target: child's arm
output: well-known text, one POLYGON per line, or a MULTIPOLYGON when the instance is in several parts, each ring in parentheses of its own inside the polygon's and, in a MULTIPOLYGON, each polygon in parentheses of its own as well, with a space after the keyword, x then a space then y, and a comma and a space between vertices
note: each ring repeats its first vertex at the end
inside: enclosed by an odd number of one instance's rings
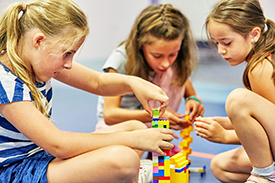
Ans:
MULTIPOLYGON (((117 96, 115 97, 105 97, 104 100, 104 111, 103 109, 104 120, 107 125, 112 125, 120 123, 126 121, 135 119, 145 123, 150 122, 151 122, 151 116, 144 110, 136 110, 121 108, 120 105, 122 96, 117 96)), ((170 128, 176 130, 181 130, 185 128, 190 125, 190 123, 184 119, 184 115, 178 113, 174 111, 168 109, 167 108, 161 118, 168 119, 170 124, 170 128)))
POLYGON ((203 116, 204 112, 204 108, 202 104, 202 100, 200 98, 196 93, 192 83, 190 79, 188 79, 185 83, 185 92, 184 99, 190 99, 186 101, 185 110, 186 110, 185 113, 186 115, 190 115, 190 119, 193 123, 195 119, 195 118, 201 116, 203 116), (196 99, 190 98, 194 96, 194 97, 196 99))
POLYGON ((120 106, 122 96, 116 96, 114 97, 105 97, 104 100, 104 108, 103 110, 104 120, 107 125, 113 125, 122 122, 135 119, 145 123, 147 122, 151 122, 152 118, 145 110, 133 110, 122 108, 120 106))
MULTIPOLYGON (((151 122, 152 118, 145 110, 133 110, 125 109, 120 107, 122 96, 115 96, 113 97, 105 97, 104 100, 104 111, 103 109, 104 120, 107 125, 113 125, 122 122, 135 119, 145 123, 147 122, 151 122)), ((114 69, 110 68, 109 71, 109 72, 114 73, 119 73, 114 69)))
MULTIPOLYGON (((120 106, 122 97, 120 96, 116 96, 114 97, 105 97, 104 100, 104 111, 103 109, 104 120, 107 125, 112 125, 120 123, 126 121, 135 119, 145 123, 150 122, 151 122, 151 116, 144 110, 136 110, 121 108, 120 106)), ((181 130, 190 125, 189 122, 184 119, 184 115, 178 113, 172 110, 166 109, 165 113, 161 116, 163 117, 161 118, 168 119, 170 124, 170 128, 176 130, 181 130)), ((109 68, 109 72, 114 73, 118 73, 115 69, 109 68)))
POLYGON ((69 70, 64 70, 57 75, 56 79, 77 88, 96 94, 106 96, 112 96, 123 95, 129 93, 135 93, 136 96, 142 104, 144 108, 148 111, 151 116, 152 114, 152 110, 148 104, 148 100, 156 100, 160 102, 161 112, 160 110, 160 115, 163 114, 168 104, 169 100, 167 96, 160 88, 155 85, 140 78, 132 76, 122 75, 123 74, 107 73, 101 74, 98 72, 91 69, 85 67, 73 61, 73 67, 69 70))
POLYGON ((232 130, 234 129, 232 124, 229 118, 227 117, 213 116, 215 117, 211 117, 214 121, 218 122, 224 129, 228 130, 232 130))
POLYGON ((198 117, 194 123, 196 132, 197 135, 208 140, 212 142, 228 144, 240 144, 240 142, 235 132, 235 131, 229 127, 233 125, 229 125, 230 121, 227 117, 207 117, 201 118, 203 117, 198 117))
POLYGON ((0 113, 19 130, 19 131, 36 144, 54 156, 63 159, 70 158, 92 150, 112 145, 124 145, 136 149, 146 151, 152 151, 158 153, 162 153, 159 147, 168 147, 172 149, 173 145, 162 140, 167 140, 171 141, 173 139, 172 134, 173 134, 172 130, 166 129, 150 129, 125 132, 109 133, 63 133, 57 128, 45 117, 40 113, 30 101, 24 101, 22 102, 16 102, 5 104, 0 104, 0 113))

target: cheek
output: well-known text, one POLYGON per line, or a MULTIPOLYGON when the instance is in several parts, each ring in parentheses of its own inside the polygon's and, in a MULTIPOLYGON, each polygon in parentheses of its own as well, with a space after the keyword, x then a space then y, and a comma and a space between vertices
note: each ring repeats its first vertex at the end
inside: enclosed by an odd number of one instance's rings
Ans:
POLYGON ((242 49, 235 50, 237 55, 238 51, 240 53, 240 57, 244 58, 243 59, 247 58, 248 54, 249 54, 251 49, 247 47, 243 47, 242 49))
POLYGON ((234 64, 232 65, 237 65, 241 63, 246 60, 247 56, 248 55, 247 50, 243 49, 237 49, 233 50, 230 51, 232 51, 230 57, 231 55, 232 60, 233 59, 230 64, 230 65, 234 64))
POLYGON ((152 69, 155 69, 159 64, 159 63, 158 59, 156 59, 152 56, 148 56, 150 57, 146 58, 146 61, 152 69))
POLYGON ((59 55, 57 54, 50 54, 48 58, 48 65, 52 67, 53 68, 59 67, 63 65, 63 57, 60 53, 59 55))
POLYGON ((244 41, 242 45, 239 46, 239 49, 234 50, 237 52, 238 52, 238 50, 242 53, 244 57, 247 57, 250 52, 252 48, 252 44, 248 41, 244 41))
POLYGON ((178 56, 173 56, 171 59, 170 65, 171 63, 171 65, 176 61, 177 57, 178 56))

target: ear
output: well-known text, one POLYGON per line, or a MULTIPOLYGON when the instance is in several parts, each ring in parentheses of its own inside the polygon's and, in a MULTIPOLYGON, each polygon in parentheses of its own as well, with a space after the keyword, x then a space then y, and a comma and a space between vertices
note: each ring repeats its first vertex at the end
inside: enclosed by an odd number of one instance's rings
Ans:
POLYGON ((45 39, 45 34, 41 33, 43 32, 40 32, 36 33, 33 37, 33 46, 36 50, 37 49, 41 46, 42 41, 46 40, 45 39))
POLYGON ((250 35, 251 42, 257 42, 261 34, 261 29, 259 27, 255 27, 250 31, 249 35, 250 35))

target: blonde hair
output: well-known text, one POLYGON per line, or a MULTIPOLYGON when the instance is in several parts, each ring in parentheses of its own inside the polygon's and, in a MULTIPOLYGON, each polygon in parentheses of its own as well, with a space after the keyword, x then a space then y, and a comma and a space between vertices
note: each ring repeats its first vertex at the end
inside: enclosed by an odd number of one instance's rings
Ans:
POLYGON ((138 76, 144 79, 148 80, 148 74, 151 69, 144 57, 142 50, 143 46, 150 43, 148 39, 149 36, 152 36, 158 39, 163 39, 168 41, 176 39, 182 36, 183 38, 180 50, 179 50, 177 59, 172 66, 176 72, 176 79, 171 84, 177 83, 181 87, 192 73, 192 71, 196 65, 197 57, 197 46, 193 38, 188 20, 180 11, 169 4, 165 4, 163 5, 151 5, 144 9, 141 13, 137 18, 133 26, 129 36, 122 44, 125 43, 128 60, 126 66, 126 74, 131 75, 138 76))
POLYGON ((28 68, 22 59, 18 56, 18 43, 25 33, 30 30, 36 28, 40 29, 47 36, 51 37, 58 35, 59 42, 66 42, 73 45, 80 41, 84 37, 88 34, 89 30, 86 16, 82 10, 71 0, 32 0, 26 4, 26 10, 23 3, 13 3, 4 12, 0 20, 0 52, 6 51, 13 67, 14 74, 25 83, 28 88, 30 89, 35 107, 43 114, 47 117, 50 117, 45 107, 44 101, 47 105, 47 101, 41 92, 37 89, 35 81, 33 81, 31 68, 28 68), (22 10, 24 12, 20 18, 19 14, 22 10))
MULTIPOLYGON (((211 40, 208 29, 208 24, 210 20, 225 24, 231 27, 235 31, 240 34, 245 38, 246 38, 250 31, 251 32, 253 28, 258 27, 261 29, 261 33, 260 37, 256 43, 254 43, 254 47, 250 52, 247 58, 249 60, 243 75, 243 82, 246 88, 252 90, 249 82, 248 73, 250 72, 255 68, 257 64, 261 62, 271 54, 275 49, 275 23, 271 20, 264 17, 263 11, 258 0, 223 0, 216 4, 214 8, 207 18, 205 25, 209 40, 210 43, 211 40)), ((272 76, 275 85, 275 78, 274 80, 275 72, 275 66, 274 53, 271 60, 269 60, 273 66, 273 72, 272 76)))

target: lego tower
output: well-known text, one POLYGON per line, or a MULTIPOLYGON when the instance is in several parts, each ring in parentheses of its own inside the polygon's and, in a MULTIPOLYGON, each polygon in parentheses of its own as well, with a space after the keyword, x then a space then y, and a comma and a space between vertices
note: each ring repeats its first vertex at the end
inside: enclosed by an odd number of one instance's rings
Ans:
MULTIPOLYGON (((170 149, 168 148, 163 148, 165 149, 161 149, 166 153, 166 156, 162 156, 156 153, 154 153, 152 154, 153 162, 153 183, 170 183, 170 149)), ((169 130, 169 120, 159 119, 159 111, 157 110, 153 110, 152 128, 168 128, 169 130)))

